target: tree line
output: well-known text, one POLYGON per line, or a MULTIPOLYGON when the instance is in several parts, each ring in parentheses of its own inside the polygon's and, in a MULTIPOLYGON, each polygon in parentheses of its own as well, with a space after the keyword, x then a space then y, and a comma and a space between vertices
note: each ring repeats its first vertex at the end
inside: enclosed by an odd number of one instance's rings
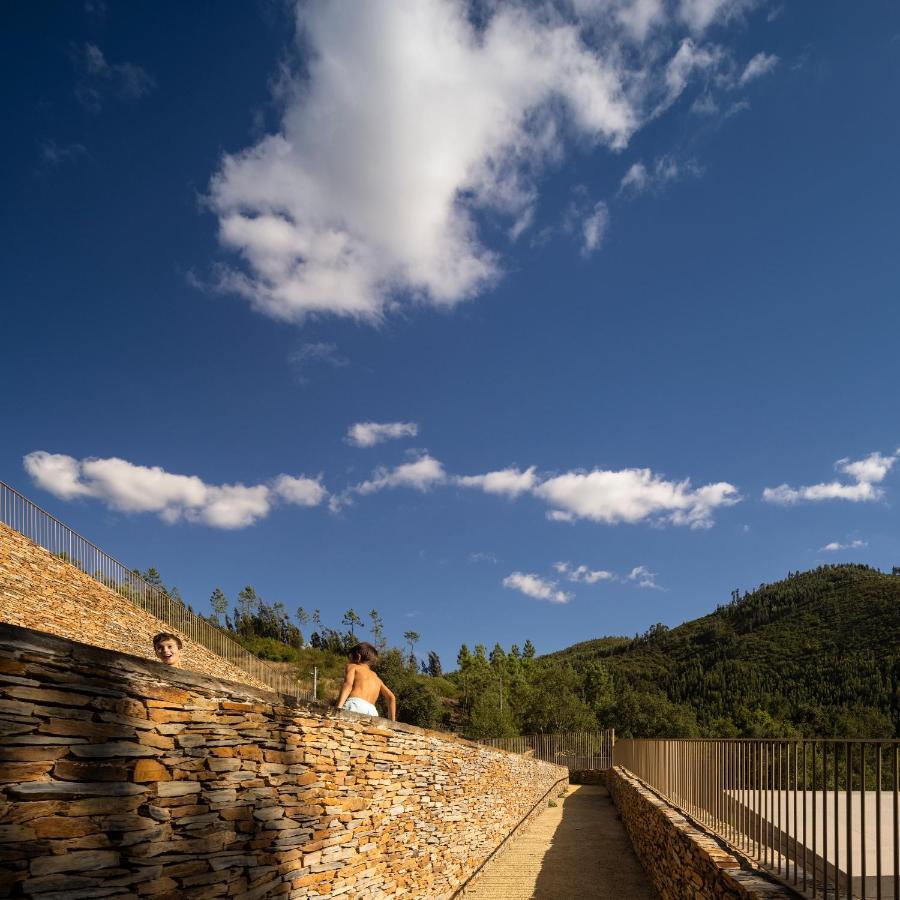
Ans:
MULTIPOLYGON (((380 649, 379 672, 398 697, 399 718, 411 724, 451 730, 472 738, 612 728, 621 736, 654 737, 792 736, 900 737, 900 578, 866 566, 844 565, 791 573, 782 581, 743 592, 737 591, 711 614, 670 629, 660 623, 633 637, 605 637, 538 658, 531 640, 505 648, 480 643, 460 646, 455 670, 446 673, 436 652, 417 655, 421 634, 406 630, 402 647, 389 647, 383 621, 376 608, 363 617, 351 607, 338 623, 326 624, 320 610, 265 602, 250 585, 240 591, 233 606, 218 587, 212 592, 209 621, 264 658, 294 663, 301 670, 315 664, 326 674, 326 689, 335 693, 348 649, 363 638, 380 649)), ((155 569, 139 574, 177 600, 177 589, 167 589, 155 569)))

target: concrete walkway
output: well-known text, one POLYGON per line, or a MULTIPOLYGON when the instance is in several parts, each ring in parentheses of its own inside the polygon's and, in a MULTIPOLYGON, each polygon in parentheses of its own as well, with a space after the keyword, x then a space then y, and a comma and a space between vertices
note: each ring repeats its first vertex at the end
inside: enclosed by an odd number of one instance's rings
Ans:
POLYGON ((634 853, 628 837, 605 787, 583 785, 570 788, 565 799, 557 799, 558 806, 549 808, 540 813, 485 870, 473 885, 462 894, 468 900, 574 900, 578 898, 606 898, 610 900, 656 900, 656 895, 634 853))

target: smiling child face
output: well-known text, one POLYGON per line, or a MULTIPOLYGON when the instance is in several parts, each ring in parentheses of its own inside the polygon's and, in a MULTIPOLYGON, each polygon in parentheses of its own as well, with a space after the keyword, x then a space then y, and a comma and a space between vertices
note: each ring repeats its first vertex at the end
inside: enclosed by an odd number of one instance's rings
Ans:
POLYGON ((165 639, 158 642, 155 646, 155 652, 159 660, 168 665, 179 666, 180 664, 181 651, 176 641, 172 639, 165 639))

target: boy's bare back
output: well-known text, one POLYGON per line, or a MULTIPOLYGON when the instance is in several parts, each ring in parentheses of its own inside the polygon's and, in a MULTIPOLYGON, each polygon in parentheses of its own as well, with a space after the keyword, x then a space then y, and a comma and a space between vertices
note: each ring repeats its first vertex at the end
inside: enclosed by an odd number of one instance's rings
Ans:
POLYGON ((354 663, 347 663, 345 679, 351 681, 350 696, 358 697, 374 705, 384 686, 380 678, 366 664, 354 663))
POLYGON ((346 666, 344 683, 341 689, 337 704, 338 708, 343 708, 348 699, 355 698, 366 703, 369 708, 352 710, 376 716, 375 701, 381 696, 387 705, 391 720, 396 720, 396 697, 370 667, 370 663, 376 661, 378 657, 376 647, 364 642, 351 649, 348 654, 350 661, 346 666))

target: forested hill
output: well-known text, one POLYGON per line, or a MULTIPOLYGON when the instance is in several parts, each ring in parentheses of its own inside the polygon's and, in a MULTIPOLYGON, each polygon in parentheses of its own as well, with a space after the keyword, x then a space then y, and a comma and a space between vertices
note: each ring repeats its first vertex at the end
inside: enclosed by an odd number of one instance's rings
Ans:
POLYGON ((789 734, 900 737, 900 575, 887 575, 864 565, 839 565, 789 575, 788 579, 739 596, 709 615, 671 629, 658 624, 637 639, 607 638, 580 643, 550 656, 553 660, 571 664, 577 671, 599 660, 612 676, 616 700, 611 713, 620 731, 645 736, 664 734, 767 735, 789 734))

